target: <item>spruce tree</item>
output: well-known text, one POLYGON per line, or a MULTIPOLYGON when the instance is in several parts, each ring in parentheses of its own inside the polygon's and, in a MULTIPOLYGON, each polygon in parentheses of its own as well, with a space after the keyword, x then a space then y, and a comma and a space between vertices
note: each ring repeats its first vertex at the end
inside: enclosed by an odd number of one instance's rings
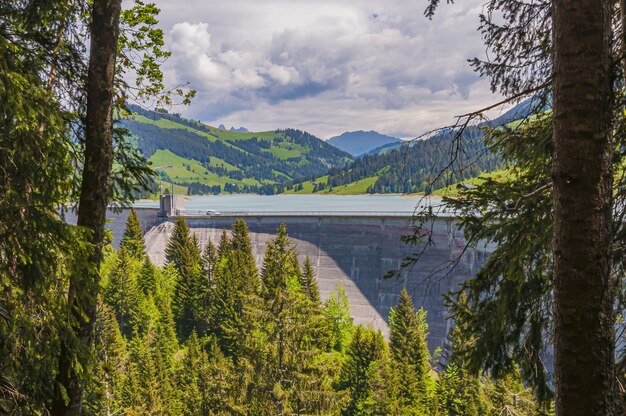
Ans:
POLYGON ((228 232, 224 229, 223 228, 218 244, 217 251, 218 257, 220 260, 224 258, 230 249, 231 245, 230 239, 228 235, 228 232))
POLYGON ((149 294, 156 295, 157 277, 157 270, 155 266, 151 263, 150 259, 146 257, 142 265, 138 278, 138 287, 145 296, 149 294))
POLYGON ((307 256, 303 265, 303 268, 301 276, 301 285, 304 291, 309 298, 316 304, 321 304, 321 300, 318 286, 317 281, 315 277, 315 272, 313 266, 309 257, 307 256))
POLYGON ((143 238, 143 232, 140 220, 134 208, 131 209, 127 219, 125 228, 119 248, 123 247, 127 250, 128 254, 137 259, 142 259, 145 255, 145 246, 143 238))
POLYGON ((385 383, 386 376, 388 372, 388 353, 387 346, 381 333, 363 327, 358 325, 348 348, 346 358, 342 366, 337 387, 339 391, 346 390, 349 395, 349 400, 341 415, 381 415, 389 413, 388 406, 389 406, 385 383))
POLYGON ((443 367, 443 375, 438 379, 436 397, 438 414, 448 416, 459 415, 476 416, 485 414, 488 404, 488 399, 485 393, 484 386, 478 374, 472 370, 466 356, 467 352, 471 345, 468 334, 464 334, 460 326, 456 325, 449 334, 444 357, 448 361, 443 367))
POLYGON ((139 291, 137 282, 140 266, 137 260, 128 253, 123 246, 118 253, 117 260, 115 265, 109 276, 105 276, 105 283, 104 290, 106 303, 111 306, 118 321, 122 333, 129 338, 132 328, 132 320, 137 308, 139 299, 139 291))
POLYGON ((241 385, 241 378, 237 373, 234 365, 231 359, 227 358, 223 353, 216 338, 213 336, 209 338, 208 344, 206 349, 208 353, 208 364, 206 368, 206 374, 205 378, 210 381, 205 388, 205 393, 207 400, 207 406, 209 413, 218 415, 225 414, 248 414, 246 407, 243 403, 245 395, 241 385))
POLYGON ((426 412, 431 406, 432 387, 434 382, 431 377, 430 356, 427 343, 428 327, 426 320, 426 312, 422 309, 416 312, 411 298, 407 291, 403 289, 397 304, 391 311, 389 316, 390 338, 390 349, 393 368, 400 380, 400 386, 399 399, 404 407, 426 412))
POLYGON ((172 263, 180 273, 181 271, 181 259, 183 255, 188 248, 190 239, 190 231, 188 226, 183 217, 178 217, 176 221, 165 250, 165 254, 167 263, 172 263))
POLYGON ((224 234, 217 251, 223 256, 220 261, 220 272, 216 274, 213 286, 210 310, 210 326, 216 335, 224 353, 235 359, 245 338, 244 329, 250 323, 246 323, 244 305, 253 302, 258 295, 259 285, 258 271, 255 263, 247 227, 243 220, 238 220, 233 226, 233 236, 230 241, 224 234), (227 249, 224 244, 229 241, 227 249))
POLYGON ((219 256, 218 251, 216 247, 210 239, 206 246, 202 257, 203 263, 203 273, 205 277, 209 282, 213 279, 213 275, 219 263, 219 256))
POLYGON ((233 225, 232 230, 231 247, 229 259, 229 267, 233 267, 238 273, 245 288, 246 293, 258 293, 260 282, 259 284, 258 272, 247 225, 243 219, 239 219, 233 225))
POLYGON ((99 299, 97 319, 94 330, 95 337, 93 346, 94 362, 93 372, 86 387, 85 402, 86 413, 95 415, 100 414, 110 415, 120 412, 123 408, 123 388, 127 374, 128 355, 126 342, 119 329, 118 323, 111 308, 99 299))
POLYGON ((353 328, 352 318, 350 312, 350 308, 346 291, 341 284, 338 284, 335 292, 332 292, 328 299, 323 303, 323 314, 328 322, 331 348, 342 353, 349 343, 353 328))

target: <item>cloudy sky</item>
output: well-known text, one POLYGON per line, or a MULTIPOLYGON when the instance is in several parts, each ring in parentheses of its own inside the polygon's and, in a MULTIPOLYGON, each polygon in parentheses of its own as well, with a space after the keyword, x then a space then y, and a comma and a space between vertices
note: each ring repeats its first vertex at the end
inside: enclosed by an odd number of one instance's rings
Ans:
POLYGON ((477 109, 499 98, 490 93, 488 83, 475 75, 465 60, 486 54, 477 27, 483 0, 468 0, 452 5, 443 4, 432 22, 423 16, 426 0, 153 0, 161 8, 160 25, 166 34, 166 45, 173 54, 163 67, 169 85, 189 81, 198 94, 189 108, 176 108, 185 116, 215 125, 244 126, 251 130, 267 130, 290 127, 303 129, 325 139, 345 131, 358 130, 373 130, 403 138, 415 137, 425 131, 452 123, 454 115, 477 109))

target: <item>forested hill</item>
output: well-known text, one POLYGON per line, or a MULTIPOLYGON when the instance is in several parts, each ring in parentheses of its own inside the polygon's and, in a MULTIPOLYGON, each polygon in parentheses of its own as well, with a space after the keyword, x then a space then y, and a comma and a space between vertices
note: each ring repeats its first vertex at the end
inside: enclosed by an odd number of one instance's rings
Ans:
POLYGON ((533 107, 533 101, 529 100, 520 104, 496 119, 476 126, 468 126, 459 136, 459 132, 454 130, 443 130, 431 138, 424 140, 416 140, 393 147, 383 146, 378 152, 365 155, 345 168, 332 168, 325 176, 295 184, 288 192, 299 193, 342 193, 346 194, 367 193, 409 193, 424 192, 429 193, 437 189, 498 169, 500 165, 500 158, 489 152, 484 145, 484 128, 501 126, 526 116, 533 107))
POLYGON ((146 110, 136 106, 129 106, 134 114, 120 123, 136 136, 138 148, 155 166, 173 166, 161 172, 166 178, 181 186, 177 191, 198 194, 229 192, 247 192, 270 193, 281 192, 286 183, 304 178, 320 176, 332 168, 341 168, 352 161, 351 156, 308 133, 292 129, 261 132, 238 132, 221 129, 183 118, 179 115, 146 110))

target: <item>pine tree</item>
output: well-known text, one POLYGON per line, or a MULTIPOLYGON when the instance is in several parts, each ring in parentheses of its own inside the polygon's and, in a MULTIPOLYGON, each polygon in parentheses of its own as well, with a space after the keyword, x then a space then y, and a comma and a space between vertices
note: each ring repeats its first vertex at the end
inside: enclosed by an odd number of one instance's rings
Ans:
POLYGON ((431 406, 431 395, 434 382, 431 377, 430 356, 427 343, 428 327, 426 320, 426 312, 422 309, 415 313, 413 302, 405 288, 401 293, 397 304, 391 311, 389 318, 390 336, 390 348, 392 360, 392 365, 400 380, 400 388, 399 397, 403 406, 426 412, 431 406))
POLYGON ((320 295, 316 277, 314 269, 309 257, 306 257, 303 267, 301 282, 300 282, 303 289, 307 296, 316 304, 321 304, 320 295))
POLYGON ((143 232, 140 220, 134 208, 131 208, 129 215, 127 219, 125 228, 119 248, 124 247, 131 256, 140 260, 145 256, 145 246, 143 238, 143 232))

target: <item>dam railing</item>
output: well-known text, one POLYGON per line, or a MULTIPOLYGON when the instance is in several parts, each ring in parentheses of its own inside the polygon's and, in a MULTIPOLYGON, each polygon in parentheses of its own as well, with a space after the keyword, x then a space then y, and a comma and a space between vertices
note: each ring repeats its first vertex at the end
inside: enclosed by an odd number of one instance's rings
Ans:
MULTIPOLYGON (((213 218, 218 219, 221 217, 269 217, 369 217, 382 218, 386 217, 403 218, 411 218, 415 213, 404 211, 219 211, 215 213, 208 213, 207 210, 175 210, 175 216, 206 218, 213 218)), ((446 216, 445 209, 437 215, 442 216, 446 216)), ((450 211, 448 215, 453 214, 450 211)))

